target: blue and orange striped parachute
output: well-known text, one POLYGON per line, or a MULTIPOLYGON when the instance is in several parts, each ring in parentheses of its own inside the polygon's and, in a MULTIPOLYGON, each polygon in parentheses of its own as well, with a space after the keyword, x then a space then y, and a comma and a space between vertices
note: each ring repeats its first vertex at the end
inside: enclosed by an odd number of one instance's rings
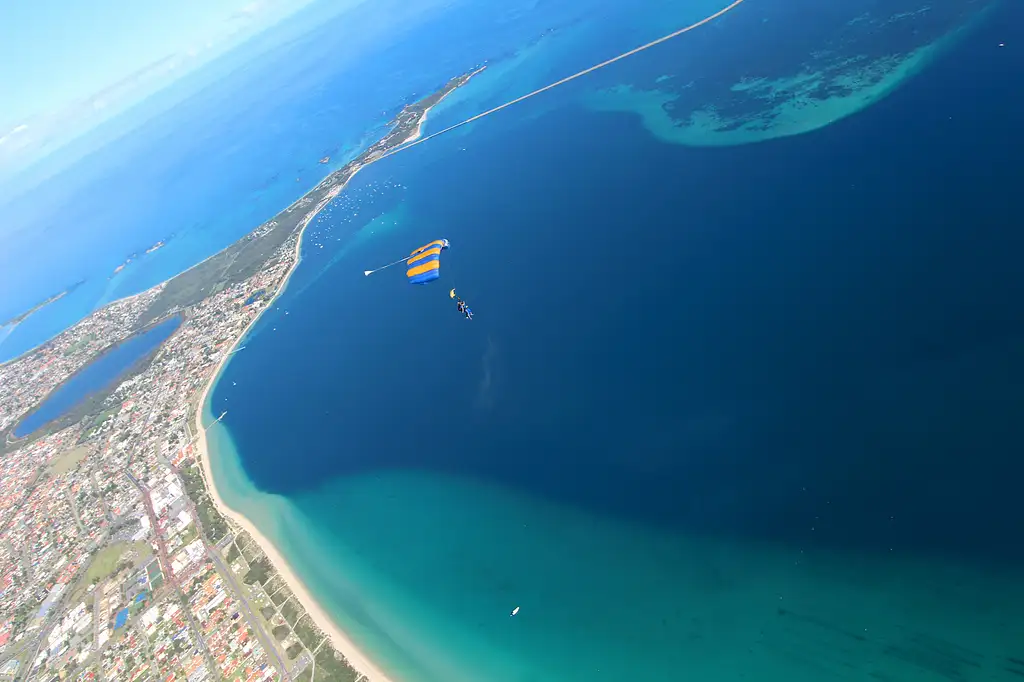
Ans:
POLYGON ((411 284, 425 284, 439 278, 440 256, 441 252, 448 249, 450 244, 448 239, 440 239, 431 242, 415 250, 408 256, 371 270, 364 271, 364 275, 368 276, 374 273, 406 262, 408 279, 411 284))
POLYGON ((440 253, 450 247, 447 239, 440 239, 431 242, 414 250, 406 261, 407 269, 407 277, 410 284, 425 284, 439 278, 440 258, 440 253))

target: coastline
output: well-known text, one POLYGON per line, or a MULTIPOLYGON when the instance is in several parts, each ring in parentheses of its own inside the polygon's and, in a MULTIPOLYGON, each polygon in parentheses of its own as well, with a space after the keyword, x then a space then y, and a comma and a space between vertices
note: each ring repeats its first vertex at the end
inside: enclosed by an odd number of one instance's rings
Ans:
POLYGON ((274 295, 267 304, 242 331, 227 350, 207 379, 196 407, 195 416, 198 434, 195 441, 198 457, 210 496, 219 511, 247 532, 260 546, 280 576, 319 628, 326 634, 337 652, 344 656, 350 667, 363 676, 370 682, 393 682, 352 641, 334 622, 298 577, 275 545, 245 516, 225 503, 218 490, 210 463, 210 452, 202 419, 202 414, 212 389, 235 349, 241 342, 249 331, 285 290, 293 274, 301 261, 301 248, 305 230, 321 210, 342 191, 364 165, 358 165, 344 184, 339 186, 329 199, 319 204, 304 218, 296 243, 294 260, 274 295))
MULTIPOLYGON (((409 111, 417 105, 408 105, 395 121, 395 127, 383 138, 372 145, 351 163, 353 170, 341 185, 335 185, 321 198, 328 203, 362 167, 385 158, 409 145, 423 140, 423 123, 432 108, 442 101, 455 90, 466 85, 474 77, 485 70, 485 65, 473 71, 451 79, 439 93, 435 93, 436 99, 417 114, 409 111), (408 122, 401 119, 407 112, 414 117, 416 124, 409 135, 401 141, 391 139, 401 133, 398 129, 408 122)), ((0 360, 0 367, 21 361, 51 343, 62 334, 84 320, 111 306, 167 287, 189 273, 195 273, 209 263, 223 257, 225 253, 251 239, 263 228, 274 225, 276 220, 293 210, 312 195, 329 187, 336 177, 345 173, 347 166, 330 173, 313 188, 296 199, 271 219, 227 248, 206 257, 165 280, 145 290, 129 294, 98 307, 57 334, 41 341, 34 346, 6 360, 0 360)), ((22 320, 36 310, 70 293, 83 282, 79 282, 65 291, 21 315, 22 320)), ((3 340, 21 323, 16 316, 0 327, 7 330, 3 340)), ((185 308, 198 303, 201 298, 177 303, 178 307, 185 308)), ((310 221, 325 204, 318 203, 314 213, 305 217, 310 221)), ((301 236, 304 225, 298 227, 301 236)))
MULTIPOLYGON (((248 333, 284 292, 301 261, 301 249, 306 230, 320 212, 343 191, 362 168, 384 156, 354 166, 345 182, 332 188, 318 204, 301 219, 292 263, 274 294, 264 307, 239 334, 206 379, 194 413, 197 432, 195 443, 201 468, 210 496, 219 512, 246 531, 260 546, 282 579, 320 629, 326 634, 337 652, 344 656, 350 667, 371 682, 393 682, 380 668, 371 661, 333 621, 297 575, 275 545, 242 513, 232 508, 223 500, 217 487, 210 463, 210 451, 203 422, 203 411, 213 387, 236 349, 248 333)), ((430 110, 446 97, 450 91, 424 110, 412 134, 395 148, 399 149, 405 143, 419 138, 422 134, 422 128, 430 110)), ((291 207, 301 202, 301 197, 291 207)))
MULTIPOLYGON (((126 302, 147 294, 158 288, 166 285, 167 279, 145 290, 128 295, 109 302, 92 311, 87 317, 71 325, 59 333, 48 339, 7 360, 0 361, 0 367, 12 364, 21 360, 38 351, 83 321, 113 305, 126 302)), ((11 331, 19 325, 21 321, 9 324, 11 331)), ((51 303, 56 301, 55 298, 51 303)))
MULTIPOLYGON (((186 445, 194 445, 203 482, 198 491, 205 499, 203 504, 216 510, 211 521, 221 535, 231 529, 223 523, 228 519, 254 543, 274 569, 275 577, 286 586, 295 606, 301 605, 298 621, 290 622, 287 614, 282 616, 310 657, 305 660, 322 679, 321 665, 341 676, 367 682, 392 682, 388 675, 352 640, 315 597, 276 544, 261 532, 253 521, 225 501, 213 475, 211 446, 207 439, 204 413, 213 389, 232 356, 264 313, 276 304, 300 264, 306 229, 341 192, 362 168, 381 159, 410 139, 422 139, 425 119, 431 109, 455 89, 464 85, 483 69, 453 78, 438 92, 404 108, 387 134, 343 167, 331 173, 287 207, 230 246, 154 286, 108 302, 58 334, 19 355, 1 363, 1 367, 21 361, 33 363, 33 354, 46 348, 78 325, 94 319, 99 312, 140 299, 144 303, 123 326, 125 337, 105 331, 101 338, 108 342, 99 352, 176 314, 189 321, 191 312, 224 288, 250 282, 267 268, 262 284, 274 293, 241 328, 233 325, 226 339, 215 315, 197 329, 205 344, 229 343, 212 368, 195 367, 192 386, 169 394, 166 407, 176 409, 171 403, 185 404, 186 414, 195 407, 195 437, 186 445), (304 628, 313 635, 300 634, 295 628, 307 614, 316 628, 304 628), (318 660, 321 652, 334 660, 318 660), (329 642, 326 650, 319 644, 329 642)), ((278 644, 261 642, 267 634, 251 622, 270 662, 284 680, 292 679, 292 670, 303 662, 281 658, 278 644)), ((147 434, 137 439, 147 441, 160 435, 147 434)), ((180 425, 182 435, 188 438, 187 425, 180 425)), ((296 674, 305 680, 309 667, 296 674)), ((91 352, 84 364, 88 364, 98 352, 91 352)), ((173 472, 176 465, 161 462, 173 472)), ((207 664, 216 666, 206 652, 207 664)), ((159 357, 163 343, 153 352, 159 357)), ((65 384, 66 376, 57 382, 57 386, 65 384)), ((203 633, 193 621, 190 627, 203 633)), ((154 524, 158 539, 163 534, 154 524)), ((31 442, 31 434, 21 442, 31 442)), ((123 466, 131 466, 130 456, 123 466)), ((207 352, 216 346, 205 345, 207 352)))
MULTIPOLYGON (((422 136, 423 127, 429 115, 430 111, 451 94, 456 89, 452 89, 444 94, 435 102, 425 109, 419 119, 415 128, 411 134, 396 147, 394 151, 401 149, 403 145, 416 140, 422 136)), ((469 74, 467 81, 482 71, 486 68, 484 67, 469 74)))
MULTIPOLYGON (((431 110, 459 88, 454 88, 444 94, 438 99, 423 111, 415 128, 412 133, 397 146, 379 158, 384 158, 404 149, 405 146, 422 138, 423 128, 431 110)), ((488 67, 485 65, 468 74, 466 78, 466 84, 474 77, 485 70, 488 67)))

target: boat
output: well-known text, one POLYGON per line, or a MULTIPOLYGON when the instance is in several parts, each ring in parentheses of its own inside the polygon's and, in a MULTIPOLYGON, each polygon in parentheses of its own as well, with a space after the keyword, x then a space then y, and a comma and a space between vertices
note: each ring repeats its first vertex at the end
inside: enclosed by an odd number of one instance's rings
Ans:
POLYGON ((510 615, 510 616, 514 616, 519 612, 520 608, 519 606, 516 606, 512 611, 510 615))

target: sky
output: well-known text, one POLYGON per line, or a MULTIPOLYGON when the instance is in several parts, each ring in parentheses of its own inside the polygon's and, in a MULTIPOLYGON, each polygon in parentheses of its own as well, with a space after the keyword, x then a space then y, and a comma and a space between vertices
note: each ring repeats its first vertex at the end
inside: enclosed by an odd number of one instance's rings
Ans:
POLYGON ((271 27, 313 0, 175 0, 171 2, 133 0, 0 0, 0 139, 0 175, 17 171, 198 67, 242 41, 271 27))

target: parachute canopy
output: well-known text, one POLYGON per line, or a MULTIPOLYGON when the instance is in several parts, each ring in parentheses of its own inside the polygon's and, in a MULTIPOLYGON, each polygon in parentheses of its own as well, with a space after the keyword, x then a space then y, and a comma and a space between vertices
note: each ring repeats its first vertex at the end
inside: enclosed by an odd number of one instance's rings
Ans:
POLYGON ((410 284, 425 284, 439 278, 440 256, 441 252, 449 247, 448 239, 439 239, 431 242, 414 250, 406 261, 407 269, 407 277, 410 284))

